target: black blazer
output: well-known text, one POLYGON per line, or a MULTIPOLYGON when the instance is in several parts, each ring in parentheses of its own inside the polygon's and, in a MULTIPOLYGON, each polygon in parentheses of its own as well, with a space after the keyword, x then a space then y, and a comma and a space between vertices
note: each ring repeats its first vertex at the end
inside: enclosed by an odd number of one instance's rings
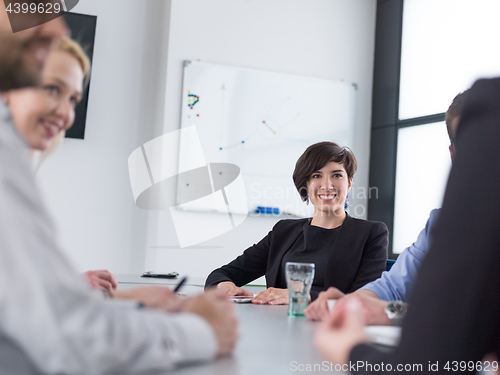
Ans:
MULTIPOLYGON (((324 291, 332 285, 345 293, 351 292, 378 278, 386 268, 388 237, 388 230, 384 223, 351 218, 348 214, 334 241, 329 258, 324 260, 327 264, 327 272, 324 278, 325 282, 324 291)), ((205 287, 212 286, 224 281, 232 281, 238 286, 242 286, 265 274, 267 287, 272 287, 276 285, 283 256, 292 246, 302 232, 303 227, 310 224, 311 218, 295 220, 280 220, 269 234, 257 244, 249 248, 229 264, 213 271, 207 278, 205 287)), ((313 299, 317 298, 318 291, 310 293, 313 299)))
MULTIPOLYGON (((420 373, 445 374, 455 373, 466 374, 476 374, 476 368, 469 363, 493 368, 482 361, 485 354, 493 352, 500 357, 500 162, 498 155, 500 144, 500 79, 476 81, 466 98, 457 133, 454 159, 440 215, 431 233, 432 239, 429 251, 421 266, 414 289, 409 301, 410 305, 403 327, 400 345, 394 353, 389 354, 367 345, 356 345, 350 356, 352 363, 359 361, 371 363, 391 363, 394 370, 398 364, 421 364, 423 369, 420 373), (434 372, 427 371, 429 364, 440 366, 434 372), (464 362, 467 366, 461 371, 464 362), (446 364, 452 371, 446 370, 446 364)), ((359 370, 357 374, 369 372, 359 370)))

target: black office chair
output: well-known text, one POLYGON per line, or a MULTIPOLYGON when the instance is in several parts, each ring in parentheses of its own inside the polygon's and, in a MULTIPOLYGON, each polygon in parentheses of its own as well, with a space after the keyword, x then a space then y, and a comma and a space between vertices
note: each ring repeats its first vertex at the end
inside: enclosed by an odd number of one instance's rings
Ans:
POLYGON ((388 259, 387 262, 386 267, 386 271, 389 271, 392 267, 396 261, 397 260, 388 259))

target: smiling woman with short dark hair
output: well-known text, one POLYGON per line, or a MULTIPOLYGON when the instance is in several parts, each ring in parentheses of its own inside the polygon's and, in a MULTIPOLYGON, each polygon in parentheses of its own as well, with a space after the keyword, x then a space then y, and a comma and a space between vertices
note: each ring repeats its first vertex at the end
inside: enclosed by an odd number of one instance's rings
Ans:
POLYGON ((308 183, 313 173, 319 170, 329 162, 335 162, 340 164, 344 167, 348 180, 352 181, 354 175, 357 169, 357 161, 352 151, 346 147, 342 147, 335 143, 331 142, 322 142, 313 145, 306 150, 298 160, 293 175, 293 181, 303 201, 308 202, 308 183))
POLYGON ((227 296, 244 295, 253 295, 249 291, 242 289, 242 286, 265 274, 267 289, 255 296, 252 302, 262 304, 288 304, 288 292, 286 288, 285 267, 286 262, 306 262, 315 264, 315 275, 310 296, 314 300, 321 291, 333 286, 345 293, 351 292, 378 278, 386 268, 388 237, 388 230, 384 223, 351 218, 345 211, 346 197, 352 186, 353 176, 357 168, 357 161, 352 151, 333 142, 322 142, 309 146, 297 162, 293 176, 295 185, 303 201, 312 203, 315 209, 313 218, 293 220, 280 220, 269 234, 257 244, 247 249, 244 253, 228 264, 212 272, 207 278, 205 287, 216 286, 227 291, 227 296))

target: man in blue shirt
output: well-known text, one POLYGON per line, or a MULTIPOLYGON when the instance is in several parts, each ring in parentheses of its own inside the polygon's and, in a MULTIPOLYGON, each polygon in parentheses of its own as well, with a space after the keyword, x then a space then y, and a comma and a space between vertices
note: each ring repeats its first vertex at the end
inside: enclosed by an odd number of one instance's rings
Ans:
MULTIPOLYGON (((368 325, 388 325, 399 323, 406 310, 406 303, 415 283, 420 266, 430 246, 429 241, 429 232, 436 222, 440 209, 436 209, 431 212, 425 227, 420 233, 414 243, 403 251, 390 271, 383 272, 380 278, 366 285, 355 292, 362 303, 368 325), (392 311, 393 308, 400 311, 392 311)), ((318 297, 304 312, 309 320, 321 320, 329 315, 327 300, 332 299, 340 300, 339 303, 343 303, 342 298, 344 294, 336 288, 332 287, 320 293, 318 297)), ((445 120, 451 143, 449 149, 453 161, 453 142, 467 90, 455 97, 446 114, 445 120)))
POLYGON ((370 291, 376 294, 379 299, 386 301, 390 301, 394 300, 406 302, 413 287, 418 270, 426 254, 429 247, 429 230, 434 226, 440 209, 435 209, 431 211, 430 216, 424 228, 419 234, 416 241, 399 255, 398 259, 390 271, 383 273, 380 278, 366 285, 358 290, 358 292, 365 291, 370 291))

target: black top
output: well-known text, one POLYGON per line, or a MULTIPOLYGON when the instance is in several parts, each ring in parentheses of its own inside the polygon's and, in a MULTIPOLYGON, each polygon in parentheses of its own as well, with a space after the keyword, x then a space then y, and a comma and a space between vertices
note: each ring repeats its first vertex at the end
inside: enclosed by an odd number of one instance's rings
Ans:
MULTIPOLYGON (((351 292, 378 278, 386 268, 388 237, 388 231, 385 223, 356 219, 347 215, 334 240, 330 252, 322 252, 320 262, 326 265, 323 274, 324 284, 321 290, 325 290, 332 285, 345 293, 351 292)), ((230 263, 215 270, 208 276, 205 287, 212 286, 224 281, 231 281, 238 286, 242 286, 260 277, 265 275, 267 287, 277 287, 283 257, 290 250, 306 228, 310 227, 311 218, 297 220, 281 220, 274 227, 272 231, 257 244, 252 246, 230 263)), ((317 296, 318 290, 312 290, 311 296, 314 300, 317 296)))
POLYGON ((423 369, 418 373, 448 374, 452 373, 473 374, 480 370, 479 365, 487 353, 500 354, 500 196, 500 163, 498 156, 500 141, 500 79, 476 81, 467 96, 457 133, 454 160, 440 214, 435 227, 431 232, 432 240, 429 251, 422 265, 412 294, 409 301, 410 305, 403 327, 400 345, 393 354, 382 353, 367 345, 358 345, 351 353, 351 362, 366 361, 372 364, 383 362, 393 364, 393 374, 396 363, 421 364, 423 369), (429 363, 440 365, 437 372, 429 372, 429 363))
POLYGON ((326 264, 324 260, 331 253, 334 242, 340 227, 328 229, 312 225, 308 225, 303 227, 303 231, 291 248, 283 257, 281 263, 281 267, 276 285, 277 288, 287 288, 286 279, 286 262, 311 263, 315 263, 315 274, 311 290, 318 293, 324 289, 326 268, 326 264))

